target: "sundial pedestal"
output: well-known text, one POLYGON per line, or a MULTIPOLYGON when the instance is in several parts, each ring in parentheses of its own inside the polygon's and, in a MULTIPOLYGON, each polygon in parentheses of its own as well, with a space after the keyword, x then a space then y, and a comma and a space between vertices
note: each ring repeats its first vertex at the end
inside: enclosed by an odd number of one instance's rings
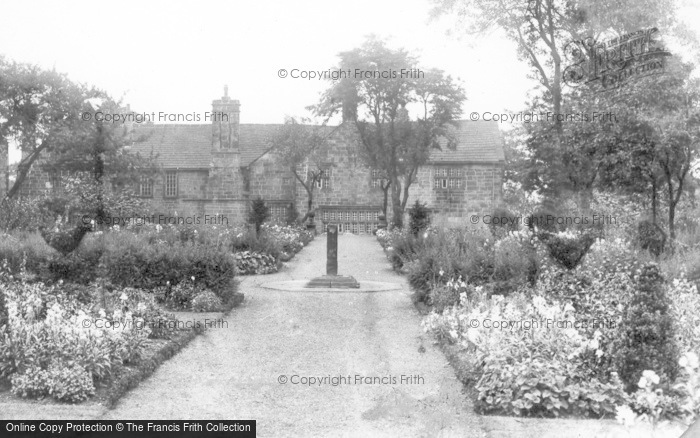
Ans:
POLYGON ((312 279, 306 286, 308 288, 360 288, 359 284, 352 276, 342 276, 338 275, 338 262, 337 258, 338 252, 338 225, 328 225, 327 236, 327 258, 326 275, 312 279))

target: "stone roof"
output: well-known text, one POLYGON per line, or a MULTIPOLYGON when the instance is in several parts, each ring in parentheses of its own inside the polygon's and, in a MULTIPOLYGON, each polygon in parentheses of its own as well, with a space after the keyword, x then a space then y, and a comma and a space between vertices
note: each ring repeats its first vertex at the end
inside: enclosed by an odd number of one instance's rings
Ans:
MULTIPOLYGON (((158 124, 154 125, 136 125, 134 130, 132 151, 137 152, 146 157, 152 153, 158 156, 157 162, 166 168, 208 168, 211 162, 212 128, 211 124, 158 124)), ((241 166, 246 166, 269 149, 268 140, 280 125, 274 124, 240 124, 240 140, 241 166)))
MULTIPOLYGON (((154 125, 135 125, 132 136, 134 143, 131 150, 144 156, 157 155, 157 162, 166 168, 208 169, 212 160, 211 151, 212 128, 210 124, 156 124, 154 125)), ((472 121, 459 121, 456 135, 458 142, 456 150, 451 150, 444 146, 446 142, 442 140, 443 149, 431 152, 431 162, 476 162, 491 163, 504 160, 502 139, 496 122, 472 121)), ((240 124, 240 142, 241 166, 247 166, 269 150, 269 140, 282 124, 240 124)), ((336 127, 329 127, 329 132, 336 127)))
POLYGON ((452 150, 446 146, 447 142, 444 138, 440 142, 442 149, 431 151, 429 162, 439 163, 456 162, 485 163, 492 163, 505 160, 503 146, 503 140, 497 122, 489 121, 479 121, 459 120, 455 129, 455 134, 457 142, 456 149, 452 150))

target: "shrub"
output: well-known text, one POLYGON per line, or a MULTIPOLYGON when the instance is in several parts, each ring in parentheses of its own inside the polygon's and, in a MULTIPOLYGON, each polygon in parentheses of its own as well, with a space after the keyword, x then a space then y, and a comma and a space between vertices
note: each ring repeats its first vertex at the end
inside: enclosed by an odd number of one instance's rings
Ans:
POLYGON ((432 286, 436 283, 445 283, 448 279, 461 277, 469 283, 480 284, 488 281, 493 273, 493 256, 492 239, 474 232, 458 230, 441 230, 436 233, 428 233, 427 237, 418 237, 421 244, 417 245, 415 262, 411 263, 408 272, 409 283, 419 293, 418 298, 427 297, 432 286))
POLYGON ((280 251, 290 254, 294 254, 298 252, 309 242, 313 239, 313 235, 304 229, 287 226, 264 224, 261 228, 262 234, 262 238, 267 240, 272 248, 268 248, 264 247, 259 243, 253 246, 252 250, 269 254, 276 257, 280 251))
POLYGON ((96 280, 98 274, 96 269, 99 264, 102 253, 102 249, 94 247, 88 250, 81 250, 73 252, 65 256, 55 253, 46 261, 46 279, 52 281, 64 280, 64 281, 87 285, 96 280))
POLYGON ((635 387, 644 370, 653 370, 665 381, 672 381, 676 378, 679 354, 675 339, 673 322, 671 318, 669 299, 665 292, 664 281, 658 266, 653 263, 647 263, 636 280, 637 287, 624 313, 620 327, 620 336, 614 344, 614 364, 621 378, 629 390, 635 387))
POLYGON ((270 218, 270 213, 269 209, 262 198, 258 198, 253 201, 249 212, 247 221, 255 226, 256 234, 260 235, 260 229, 263 223, 270 218))
POLYGON ((698 323, 697 313, 700 308, 700 297, 696 285, 692 284, 684 279, 674 279, 668 291, 670 300, 672 317, 675 322, 676 332, 679 347, 680 351, 689 352, 700 352, 700 326, 698 323))
POLYGON ((614 239, 602 239, 596 240, 584 257, 579 266, 580 271, 592 277, 602 277, 606 274, 610 274, 620 272, 631 276, 644 265, 638 255, 630 247, 626 242, 619 238, 614 239))
POLYGON ((234 255, 236 266, 236 271, 238 275, 265 274, 277 272, 278 268, 277 260, 273 257, 267 254, 262 254, 245 250, 244 252, 236 253, 234 255))
POLYGON ((637 241, 640 247, 644 250, 648 250, 653 255, 657 257, 663 252, 666 241, 666 234, 660 226, 649 220, 641 220, 637 229, 637 241))
POLYGON ((297 210, 296 203, 292 201, 286 211, 286 215, 285 222, 288 225, 295 225, 297 222, 299 218, 299 211, 297 210))
POLYGON ((12 387, 11 392, 19 397, 34 398, 40 398, 48 395, 53 383, 48 371, 36 366, 31 366, 22 373, 13 375, 10 380, 12 387))
POLYGON ((211 291, 204 291, 196 296, 192 301, 192 310, 198 312, 218 312, 222 311, 223 307, 221 300, 218 296, 211 291))
POLYGON ((557 234, 542 232, 537 237, 547 245, 551 257, 561 265, 567 269, 573 269, 578 265, 595 241, 595 237, 589 233, 584 233, 577 235, 561 233, 557 234))
POLYGON ((150 289, 170 283, 174 285, 192 277, 203 283, 203 286, 219 293, 230 287, 235 276, 235 260, 228 251, 207 245, 184 245, 177 243, 171 246, 167 244, 147 245, 135 236, 127 236, 131 233, 118 233, 126 235, 122 242, 113 242, 107 246, 102 260, 106 266, 108 279, 114 284, 121 287, 132 287, 140 289, 150 289))
POLYGON ((489 229, 494 238, 499 239, 505 237, 510 232, 519 231, 519 217, 513 214, 505 208, 496 208, 492 214, 491 221, 489 225, 489 229))
POLYGON ((56 400, 74 403, 86 400, 90 396, 94 395, 94 386, 92 378, 85 369, 77 365, 61 365, 55 364, 48 369, 49 377, 52 382, 51 390, 51 394, 56 400))
POLYGON ((392 230, 391 245, 386 247, 389 252, 389 259, 394 269, 397 270, 401 269, 404 265, 417 259, 419 255, 423 250, 425 240, 420 237, 416 237, 410 233, 404 233, 393 231, 392 230))
POLYGON ((493 276, 495 281, 502 281, 513 280, 523 282, 527 281, 531 276, 531 270, 537 270, 538 262, 534 248, 529 243, 526 236, 524 242, 517 237, 505 237, 494 244, 494 271, 493 276))
POLYGON ((463 295, 467 298, 471 298, 475 292, 474 286, 468 284, 461 278, 447 280, 447 284, 438 284, 433 288, 431 290, 429 296, 429 304, 433 305, 436 312, 440 313, 446 308, 454 306, 460 303, 461 298, 463 295))
POLYGON ((191 279, 181 281, 172 287, 168 292, 164 300, 164 304, 170 308, 183 310, 186 309, 190 309, 194 297, 200 294, 203 290, 202 286, 196 283, 193 276, 191 279))
POLYGON ((24 373, 14 375, 11 380, 12 386, 12 393, 21 397, 39 398, 50 395, 56 400, 73 403, 83 401, 94 394, 95 389, 92 378, 85 369, 75 364, 68 365, 61 363, 55 362, 46 370, 35 367, 28 368, 24 373))
POLYGON ((14 199, 6 199, 0 202, 0 232, 9 232, 14 230, 29 231, 36 231, 40 225, 44 224, 44 218, 39 206, 41 202, 34 199, 12 198, 14 199))
POLYGON ((0 235, 0 262, 7 261, 7 269, 14 274, 19 273, 23 263, 28 271, 35 273, 40 273, 48 258, 55 251, 49 247, 37 233, 18 233, 15 235, 0 235))
POLYGON ((279 256, 282 251, 282 247, 280 243, 276 238, 274 233, 263 232, 268 228, 264 224, 261 228, 262 232, 257 234, 252 230, 243 231, 234 236, 230 241, 229 248, 230 252, 236 252, 251 251, 268 254, 276 258, 279 256))
POLYGON ((409 228, 411 233, 416 236, 421 232, 428 228, 430 224, 430 212, 425 203, 420 203, 417 199, 416 201, 411 209, 409 209, 409 228))

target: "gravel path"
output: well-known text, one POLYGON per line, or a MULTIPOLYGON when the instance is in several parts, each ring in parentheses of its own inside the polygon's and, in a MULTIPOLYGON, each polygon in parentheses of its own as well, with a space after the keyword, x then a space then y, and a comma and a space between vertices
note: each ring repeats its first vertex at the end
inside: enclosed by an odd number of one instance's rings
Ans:
POLYGON ((260 288, 266 282, 309 279, 325 273, 325 235, 320 235, 277 274, 247 277, 241 282, 240 291, 245 294, 245 302, 226 318, 223 326, 209 330, 160 367, 153 376, 123 398, 114 409, 103 414, 106 419, 256 419, 259 436, 435 436, 476 437, 485 436, 478 416, 472 412, 451 367, 420 327, 421 318, 412 305, 405 279, 393 273, 378 243, 370 236, 340 235, 339 240, 339 270, 341 275, 352 275, 359 281, 365 280, 400 283, 401 290, 370 293, 344 292, 287 292, 260 288), (310 386, 299 384, 299 380, 308 377, 327 378, 326 382, 310 386), (383 378, 385 383, 361 384, 355 380, 357 376, 383 378), (333 386, 328 378, 344 376, 340 384, 333 386), (401 382, 401 376, 415 376, 412 381, 401 382), (292 379, 282 384, 279 379, 292 379))

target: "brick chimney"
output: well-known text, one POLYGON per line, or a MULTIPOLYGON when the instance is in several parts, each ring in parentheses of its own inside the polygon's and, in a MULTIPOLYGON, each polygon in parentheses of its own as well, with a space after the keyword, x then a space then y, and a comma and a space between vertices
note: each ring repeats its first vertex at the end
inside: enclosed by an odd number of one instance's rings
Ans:
POLYGON ((232 100, 228 95, 228 85, 224 86, 224 94, 222 99, 212 101, 212 112, 211 116, 212 124, 212 146, 215 151, 226 152, 224 151, 238 152, 240 128, 239 129, 240 103, 238 100, 232 100))

